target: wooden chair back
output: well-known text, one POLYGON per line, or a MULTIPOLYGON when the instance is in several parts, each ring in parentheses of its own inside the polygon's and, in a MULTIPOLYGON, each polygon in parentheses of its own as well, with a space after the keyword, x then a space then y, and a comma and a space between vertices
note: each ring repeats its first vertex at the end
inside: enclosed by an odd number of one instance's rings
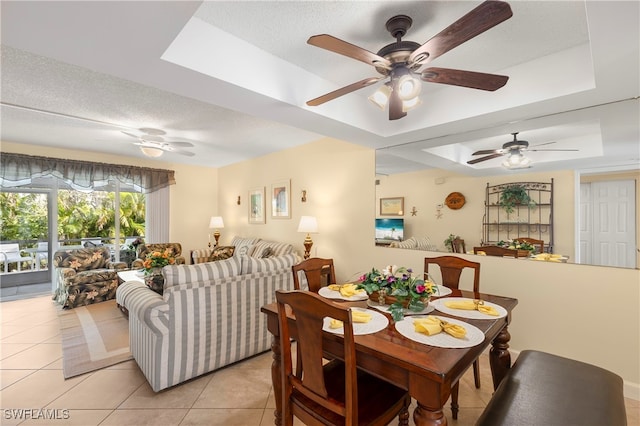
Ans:
POLYGON ((348 307, 344 307, 328 301, 315 293, 302 291, 287 292, 279 290, 276 293, 280 331, 280 341, 282 352, 283 410, 285 422, 292 414, 299 418, 305 415, 299 411, 306 411, 302 407, 307 406, 306 399, 346 419, 352 419, 351 423, 358 425, 356 356, 351 313, 348 307), (344 403, 330 398, 328 385, 325 381, 325 370, 323 366, 323 321, 327 316, 343 322, 344 326, 344 403), (298 356, 302 356, 302 364, 305 368, 302 379, 293 374, 290 337, 296 340, 299 347, 298 356), (290 334, 286 304, 290 307, 296 317, 297 337, 290 334))
POLYGON ((464 239, 459 238, 455 238, 452 242, 452 249, 453 253, 466 253, 466 248, 464 239))
POLYGON ((544 242, 543 240, 526 237, 520 237, 516 239, 519 241, 526 242, 536 247, 536 253, 540 254, 544 252, 544 242))
POLYGON ((294 282, 294 289, 301 290, 299 273, 300 271, 304 272, 308 285, 310 291, 317 293, 323 285, 324 286, 336 283, 335 273, 333 259, 315 258, 309 258, 292 267, 294 282))
POLYGON ((429 265, 432 264, 438 265, 440 269, 442 278, 442 285, 452 289, 458 289, 462 271, 466 268, 473 269, 474 274, 473 289, 474 292, 479 292, 480 263, 469 261, 465 259, 453 256, 439 256, 441 257, 429 258, 424 258, 424 266, 425 276, 429 271, 429 265))
POLYGON ((478 252, 484 252, 488 256, 512 257, 517 258, 519 257, 519 251, 515 249, 510 249, 498 246, 484 246, 480 247, 474 247, 474 254, 478 254, 478 252))

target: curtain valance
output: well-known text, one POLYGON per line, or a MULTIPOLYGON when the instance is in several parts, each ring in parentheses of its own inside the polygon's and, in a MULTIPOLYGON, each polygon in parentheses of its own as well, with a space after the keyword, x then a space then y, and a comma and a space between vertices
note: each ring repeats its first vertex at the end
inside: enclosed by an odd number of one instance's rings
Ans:
POLYGON ((13 187, 29 184, 35 178, 51 176, 58 178, 78 190, 88 190, 105 185, 111 180, 117 180, 124 184, 131 185, 138 191, 146 193, 175 184, 174 170, 155 169, 142 167, 53 158, 12 153, 1 153, 0 158, 0 184, 4 187, 13 187))

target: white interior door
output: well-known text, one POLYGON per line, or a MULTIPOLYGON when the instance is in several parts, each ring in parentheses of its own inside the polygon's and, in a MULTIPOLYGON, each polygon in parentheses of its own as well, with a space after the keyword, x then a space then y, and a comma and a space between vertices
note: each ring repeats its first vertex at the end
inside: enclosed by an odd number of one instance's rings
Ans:
POLYGON ((635 227, 636 205, 635 182, 631 180, 611 181, 594 182, 581 184, 580 217, 580 262, 596 265, 624 267, 631 268, 636 268, 636 231, 635 227))

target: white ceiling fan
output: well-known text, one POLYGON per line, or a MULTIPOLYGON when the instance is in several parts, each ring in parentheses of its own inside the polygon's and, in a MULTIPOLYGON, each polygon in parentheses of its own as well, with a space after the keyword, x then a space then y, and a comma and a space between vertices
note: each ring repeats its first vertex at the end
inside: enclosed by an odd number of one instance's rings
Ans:
POLYGON ((163 136, 167 134, 164 130, 152 128, 141 128, 137 130, 141 133, 137 135, 123 130, 122 133, 140 141, 133 144, 139 146, 141 151, 146 155, 150 157, 159 157, 165 152, 169 152, 189 156, 195 156, 193 152, 182 149, 181 148, 195 147, 193 143, 185 141, 166 141, 163 136))

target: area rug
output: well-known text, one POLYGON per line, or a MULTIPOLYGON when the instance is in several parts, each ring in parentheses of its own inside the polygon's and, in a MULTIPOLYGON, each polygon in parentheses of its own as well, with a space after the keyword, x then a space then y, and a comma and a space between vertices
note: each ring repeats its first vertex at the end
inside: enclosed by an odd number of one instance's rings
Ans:
POLYGON ((114 299, 103 302, 67 310, 61 310, 59 316, 61 324, 61 328, 63 359, 63 372, 65 379, 132 359, 129 347, 129 339, 128 320, 117 307, 114 299))

